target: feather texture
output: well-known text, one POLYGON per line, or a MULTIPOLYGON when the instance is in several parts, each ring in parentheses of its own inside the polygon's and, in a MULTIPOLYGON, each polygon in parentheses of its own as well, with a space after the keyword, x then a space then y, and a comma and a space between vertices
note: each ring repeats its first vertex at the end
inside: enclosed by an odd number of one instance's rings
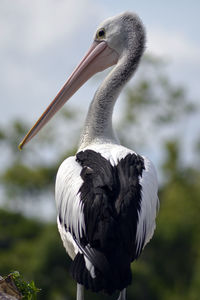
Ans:
POLYGON ((155 227, 155 221, 158 204, 157 191, 157 181, 155 171, 151 162, 132 151, 119 145, 113 144, 108 144, 100 145, 96 144, 88 147, 77 153, 76 157, 71 157, 65 160, 59 169, 56 182, 56 200, 58 212, 58 227, 65 247, 72 259, 74 259, 72 266, 72 274, 79 284, 83 284, 94 291, 103 290, 110 294, 117 289, 121 290, 131 283, 131 275, 130 266, 131 262, 139 256, 143 248, 153 234, 155 227))

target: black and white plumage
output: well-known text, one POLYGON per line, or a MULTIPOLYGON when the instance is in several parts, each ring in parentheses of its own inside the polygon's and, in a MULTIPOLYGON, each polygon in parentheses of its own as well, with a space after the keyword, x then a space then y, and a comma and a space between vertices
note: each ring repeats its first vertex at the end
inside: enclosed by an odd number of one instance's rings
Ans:
POLYGON ((138 258, 142 251, 153 235, 155 227, 155 220, 159 205, 157 194, 158 187, 156 173, 151 161, 120 145, 112 126, 112 115, 115 102, 121 90, 136 70, 145 47, 145 32, 142 22, 136 14, 126 12, 103 22, 99 27, 96 33, 93 44, 85 56, 56 97, 26 136, 20 145, 20 149, 38 132, 87 79, 97 72, 114 65, 115 66, 97 90, 90 106, 80 141, 79 148, 75 156, 67 158, 61 165, 58 171, 56 182, 56 201, 58 216, 57 221, 60 234, 67 252, 73 261, 71 271, 74 278, 77 282, 77 300, 84 300, 83 286, 95 292, 104 291, 111 295, 116 289, 120 291, 119 300, 126 300, 126 288, 131 282, 132 277, 130 266, 133 261, 138 258))
POLYGON ((145 158, 122 146, 115 144, 106 144, 104 145, 94 145, 80 151, 76 155, 65 160, 60 167, 57 175, 56 186, 56 198, 59 215, 58 216, 58 227, 65 247, 73 260, 72 269, 73 276, 79 283, 96 292, 102 290, 111 293, 117 289, 121 290, 131 283, 131 275, 130 266, 131 262, 137 258, 146 244, 152 237, 155 227, 155 219, 158 205, 157 194, 157 182, 155 170, 151 162, 145 158))

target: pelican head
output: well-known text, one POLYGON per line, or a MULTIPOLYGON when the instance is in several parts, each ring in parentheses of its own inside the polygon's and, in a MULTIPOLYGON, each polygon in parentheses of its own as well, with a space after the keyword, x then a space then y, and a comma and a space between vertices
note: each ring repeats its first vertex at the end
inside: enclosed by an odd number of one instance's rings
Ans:
POLYGON ((118 59, 123 56, 125 51, 131 52, 135 51, 137 47, 139 48, 144 47, 145 39, 145 32, 144 27, 141 20, 135 13, 125 12, 113 17, 109 18, 100 24, 97 30, 95 35, 94 40, 98 42, 106 42, 109 48, 113 49, 118 55, 118 59))
POLYGON ((33 127, 32 127, 23 140, 19 145, 19 149, 21 150, 25 144, 29 142, 55 114, 72 96, 84 83, 96 73, 116 64, 124 57, 134 61, 131 63, 136 65, 143 52, 145 41, 145 33, 143 25, 137 14, 126 12, 106 20, 99 26, 95 33, 93 42, 89 50, 69 78, 63 87, 38 120, 33 127))

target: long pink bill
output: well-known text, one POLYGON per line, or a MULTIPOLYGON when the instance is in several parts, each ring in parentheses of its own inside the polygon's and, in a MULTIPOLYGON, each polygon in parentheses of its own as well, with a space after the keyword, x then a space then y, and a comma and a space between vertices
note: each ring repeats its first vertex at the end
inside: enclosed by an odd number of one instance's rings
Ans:
POLYGON ((95 40, 87 53, 71 75, 63 87, 56 96, 34 125, 29 131, 19 145, 18 148, 22 151, 23 146, 29 142, 42 128, 54 115, 72 96, 89 78, 98 72, 103 70, 117 63, 118 58, 118 54, 112 49, 108 47, 106 41, 97 42, 95 40))

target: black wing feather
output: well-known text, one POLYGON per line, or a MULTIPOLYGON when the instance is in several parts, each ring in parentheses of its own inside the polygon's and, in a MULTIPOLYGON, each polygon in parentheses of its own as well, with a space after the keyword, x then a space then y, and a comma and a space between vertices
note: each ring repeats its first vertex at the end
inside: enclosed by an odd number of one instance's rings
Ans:
POLYGON ((93 150, 80 151, 76 156, 76 160, 82 167, 81 175, 83 183, 80 189, 80 198, 84 205, 83 210, 85 222, 85 236, 82 238, 80 247, 94 266, 96 272, 100 274, 99 279, 102 278, 101 282, 99 286, 109 293, 117 289, 122 289, 131 283, 131 276, 130 265, 133 260, 137 258, 139 254, 136 250, 136 235, 138 219, 138 214, 140 210, 141 196, 141 187, 139 183, 139 177, 142 176, 142 172, 145 168, 143 158, 133 153, 120 160, 116 166, 112 166, 110 162, 93 150))

